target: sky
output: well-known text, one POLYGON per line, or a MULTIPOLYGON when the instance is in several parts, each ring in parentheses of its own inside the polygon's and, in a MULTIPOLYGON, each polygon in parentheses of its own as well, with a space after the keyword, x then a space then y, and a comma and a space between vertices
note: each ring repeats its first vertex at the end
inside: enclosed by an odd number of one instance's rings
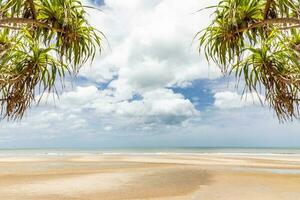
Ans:
POLYGON ((242 85, 236 86, 234 78, 230 77, 224 77, 216 66, 207 63, 203 55, 199 54, 197 40, 192 41, 196 33, 210 23, 211 11, 195 12, 200 9, 217 3, 217 0, 186 0, 180 3, 173 0, 90 0, 83 3, 99 7, 102 11, 87 8, 88 16, 91 24, 103 32, 107 38, 103 43, 102 54, 97 56, 93 63, 84 67, 76 78, 68 78, 65 82, 65 87, 58 100, 51 94, 44 96, 39 106, 33 106, 26 114, 23 120, 19 122, 11 122, 4 120, 0 122, 0 148, 76 147, 80 148, 113 147, 169 147, 173 146, 234 147, 300 147, 300 124, 298 120, 281 124, 278 120, 273 111, 266 106, 261 105, 258 97, 252 94, 246 94, 247 98, 241 96, 242 85))

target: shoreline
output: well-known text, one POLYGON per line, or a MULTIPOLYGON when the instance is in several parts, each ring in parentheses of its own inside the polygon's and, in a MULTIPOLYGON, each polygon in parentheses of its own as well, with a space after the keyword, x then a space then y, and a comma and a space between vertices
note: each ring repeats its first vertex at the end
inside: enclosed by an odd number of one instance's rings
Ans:
POLYGON ((146 155, 142 154, 134 155, 127 154, 123 155, 79 154, 75 155, 21 155, 0 157, 0 196, 6 200, 100 200, 174 200, 196 200, 200 199, 213 200, 248 200, 252 199, 263 200, 276 200, 283 199, 296 200, 300 199, 300 156, 281 155, 277 156, 253 156, 206 154, 180 154, 146 155))
POLYGON ((11 155, 11 156, 28 155, 34 156, 37 155, 51 155, 56 156, 63 155, 61 156, 68 155, 125 155, 123 156, 130 155, 164 155, 185 155, 189 156, 196 155, 194 156, 201 155, 208 155, 241 156, 271 156, 275 155, 284 156, 300 156, 300 148, 283 149, 279 148, 261 149, 254 149, 256 148, 250 149, 247 148, 243 149, 238 148, 236 149, 232 148, 226 149, 218 148, 214 148, 214 150, 199 149, 194 151, 190 151, 187 149, 175 149, 171 150, 165 149, 167 150, 161 149, 149 149, 143 150, 137 149, 113 149, 109 150, 97 149, 93 150, 77 149, 49 149, 0 149, 0 156, 11 155))

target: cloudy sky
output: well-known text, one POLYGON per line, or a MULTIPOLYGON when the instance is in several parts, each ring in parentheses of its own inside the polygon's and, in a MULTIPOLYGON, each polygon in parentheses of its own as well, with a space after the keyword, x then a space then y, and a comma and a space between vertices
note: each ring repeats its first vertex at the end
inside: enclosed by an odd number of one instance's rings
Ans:
POLYGON ((243 146, 247 147, 262 146, 300 146, 300 125, 298 121, 280 124, 271 110, 260 105, 257 97, 248 94, 246 99, 241 97, 239 89, 235 87, 234 79, 223 77, 214 65, 208 65, 203 55, 199 55, 197 51, 197 41, 191 42, 196 32, 210 23, 209 11, 195 13, 198 9, 215 4, 217 0, 185 0, 183 4, 173 0, 105 0, 93 0, 84 4, 92 4, 100 7, 102 12, 95 10, 88 10, 90 20, 92 24, 105 33, 109 43, 103 40, 103 53, 97 57, 93 64, 82 69, 79 75, 76 79, 66 81, 66 87, 59 99, 54 99, 51 94, 44 98, 40 105, 32 108, 21 122, 0 121, 0 148, 15 147, 99 147, 152 146, 243 146))

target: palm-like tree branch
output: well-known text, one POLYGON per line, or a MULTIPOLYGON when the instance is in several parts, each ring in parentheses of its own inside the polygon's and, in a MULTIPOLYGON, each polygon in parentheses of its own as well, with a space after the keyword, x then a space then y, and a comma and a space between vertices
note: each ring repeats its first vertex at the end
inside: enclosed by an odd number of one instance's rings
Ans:
MULTIPOLYGON (((41 22, 35 19, 21 18, 6 18, 4 19, 0 19, 0 25, 8 24, 21 25, 19 24, 31 25, 35 25, 41 28, 46 28, 50 30, 52 30, 58 32, 65 32, 61 29, 55 28, 50 26, 49 24, 41 22)), ((5 26, 5 28, 18 29, 20 28, 16 26, 15 27, 11 26, 5 26)))
POLYGON ((285 120, 292 119, 299 116, 300 76, 300 9, 300 2, 296 0, 220 0, 214 13, 215 18, 210 26, 198 33, 200 45, 199 51, 204 50, 207 59, 212 60, 220 67, 223 73, 234 73, 238 79, 242 78, 245 82, 245 91, 264 93, 266 102, 275 112, 280 120, 285 120))
POLYGON ((282 26, 280 28, 284 29, 288 29, 293 28, 300 26, 300 19, 296 18, 276 18, 274 19, 266 19, 256 23, 249 24, 249 26, 248 27, 244 27, 237 30, 233 33, 235 34, 247 31, 251 29, 256 29, 254 28, 262 27, 268 25, 273 25, 278 24, 282 26), (288 26, 290 25, 295 25, 293 26, 288 26))
POLYGON ((3 117, 11 119, 21 119, 26 111, 36 100, 36 94, 41 97, 44 92, 55 92, 55 84, 58 80, 62 80, 67 74, 72 75, 76 75, 79 69, 88 61, 93 59, 97 51, 101 52, 102 33, 90 26, 86 18, 86 13, 83 6, 79 0, 25 0, 5 0, 0 5, 0 111, 3 117))
POLYGON ((271 5, 271 4, 273 0, 267 0, 264 12, 264 19, 267 19, 271 5))
POLYGON ((34 0, 27 0, 27 1, 29 5, 34 19, 36 19, 37 15, 34 3, 34 0))

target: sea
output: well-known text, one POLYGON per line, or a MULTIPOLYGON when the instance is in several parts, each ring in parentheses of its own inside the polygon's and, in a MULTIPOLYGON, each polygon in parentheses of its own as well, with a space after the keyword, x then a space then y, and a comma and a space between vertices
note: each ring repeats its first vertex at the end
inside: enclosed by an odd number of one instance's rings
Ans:
POLYGON ((115 147, 113 148, 20 148, 0 149, 0 156, 7 156, 14 155, 12 156, 33 155, 70 155, 85 154, 120 155, 124 154, 129 155, 150 155, 173 154, 224 154, 228 155, 232 154, 237 155, 294 155, 300 155, 300 148, 280 148, 260 147, 256 148, 252 147, 214 147, 131 147, 123 148, 115 147))

